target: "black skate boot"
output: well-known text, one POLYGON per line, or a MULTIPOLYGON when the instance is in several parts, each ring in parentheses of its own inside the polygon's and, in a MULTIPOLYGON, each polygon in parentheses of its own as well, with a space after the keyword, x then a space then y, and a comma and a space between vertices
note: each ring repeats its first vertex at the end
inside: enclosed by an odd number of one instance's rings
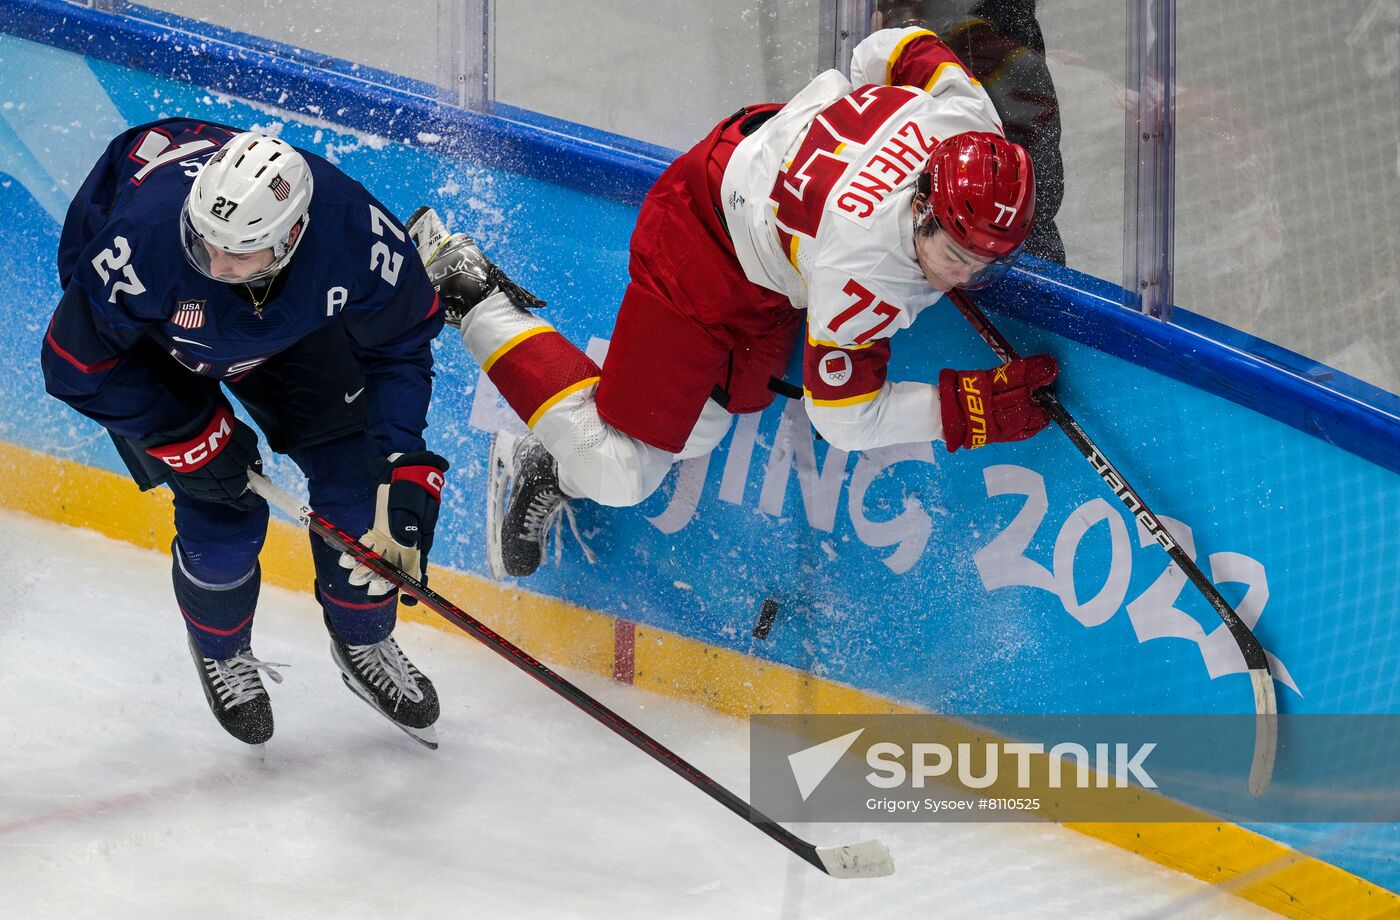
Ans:
POLYGON ((250 649, 245 649, 232 658, 217 660, 205 657, 193 637, 188 636, 188 647, 197 667, 205 697, 212 712, 222 727, 231 735, 246 744, 257 746, 266 742, 273 735, 274 723, 270 701, 258 672, 264 669, 273 681, 280 683, 283 677, 274 669, 287 665, 262 662, 253 656, 250 649))
POLYGON ((560 489, 557 462, 535 435, 518 438, 505 432, 497 432, 493 437, 489 462, 487 531, 489 568, 494 577, 523 577, 533 574, 544 560, 550 531, 556 530, 562 518, 566 518, 587 559, 593 563, 594 555, 579 534, 572 508, 560 489))
POLYGON ((447 324, 458 328, 469 311, 490 295, 501 291, 520 309, 531 310, 544 307, 546 303, 512 281, 482 253, 470 236, 464 233, 450 233, 434 209, 421 205, 407 221, 407 230, 423 262, 433 286, 440 296, 447 324))
POLYGON ((434 686, 403 653, 392 636, 372 645, 352 645, 340 640, 326 616, 326 627, 330 634, 332 655, 347 687, 406 733, 430 749, 438 749, 438 738, 433 726, 439 715, 439 702, 434 686))

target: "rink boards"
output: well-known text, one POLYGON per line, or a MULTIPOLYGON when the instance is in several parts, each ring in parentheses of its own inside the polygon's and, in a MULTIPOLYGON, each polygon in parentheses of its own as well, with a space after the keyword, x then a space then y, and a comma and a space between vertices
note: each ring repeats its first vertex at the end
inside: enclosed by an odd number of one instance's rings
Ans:
MULTIPOLYGON (((454 462, 444 520, 434 552, 435 585, 545 659, 586 667, 735 713, 794 710, 866 711, 901 705, 941 712, 1248 712, 1249 683, 1230 635, 1064 438, 1051 432, 1028 443, 949 455, 939 443, 846 455, 815 439, 799 404, 780 399, 762 415, 740 418, 712 456, 682 464, 654 498, 635 510, 579 508, 581 531, 601 561, 591 567, 567 538, 562 562, 515 586, 485 579, 482 469, 491 430, 520 425, 451 335, 436 342, 437 380, 427 440, 454 462), (749 634, 764 599, 778 600, 778 617, 766 642, 749 634)), ((565 187, 436 151, 441 135, 353 132, 314 115, 273 108, 4 35, 0 43, 0 203, 12 269, 1 278, 0 340, 13 358, 3 383, 4 503, 160 548, 169 543, 163 494, 138 497, 100 430, 44 394, 35 358, 57 291, 52 260, 66 203, 109 138, 130 125, 176 113, 267 130, 336 161, 401 216, 429 202, 550 303, 548 319, 601 359, 625 278, 635 175, 602 194, 578 180, 565 187)), ((1251 624, 1273 659, 1281 710, 1292 713, 1396 712, 1400 663, 1400 538, 1400 475, 1263 414, 1035 325, 993 315, 1023 352, 1044 349, 1061 358, 1063 400, 1251 624)), ((1085 829, 1205 878, 1223 880, 1264 859, 1271 843, 1228 825, 1102 825, 1085 829)), ((991 355, 946 303, 899 337, 890 379, 932 379, 939 368, 989 366, 991 355)), ((1393 890, 1400 887, 1393 824, 1337 843, 1304 826, 1267 826, 1256 830, 1393 890)), ((268 577, 296 586, 310 583, 304 541, 287 526, 268 544, 268 577)), ((1344 877, 1319 861, 1303 861, 1282 890, 1298 904, 1344 877)), ((1050 311, 1056 299, 1088 301, 1095 285, 1086 279, 1079 290, 1022 285, 1050 311)), ((1243 893, 1277 908, 1278 876, 1243 893)), ((295 470, 274 459, 271 474, 295 488, 295 470)), ((1206 348, 1191 360, 1229 367, 1206 348)))

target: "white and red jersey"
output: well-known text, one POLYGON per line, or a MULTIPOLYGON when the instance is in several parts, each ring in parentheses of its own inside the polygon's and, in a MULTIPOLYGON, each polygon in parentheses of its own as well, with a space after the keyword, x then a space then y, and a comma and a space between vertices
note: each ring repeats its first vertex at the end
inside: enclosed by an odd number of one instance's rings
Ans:
POLYGON ((807 310, 808 337, 804 381, 808 411, 819 431, 839 448, 858 449, 941 438, 937 391, 931 384, 885 382, 890 337, 943 295, 930 286, 915 258, 912 205, 918 175, 934 147, 949 136, 971 131, 1002 133, 1000 121, 987 94, 947 46, 931 31, 912 28, 877 31, 854 51, 850 81, 835 70, 822 73, 734 151, 723 178, 721 203, 740 263, 750 281, 788 296, 795 308, 807 310))

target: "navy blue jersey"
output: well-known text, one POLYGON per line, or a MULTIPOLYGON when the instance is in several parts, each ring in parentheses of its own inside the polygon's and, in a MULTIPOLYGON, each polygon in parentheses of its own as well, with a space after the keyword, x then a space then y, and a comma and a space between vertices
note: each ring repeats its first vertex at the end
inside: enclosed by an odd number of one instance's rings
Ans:
MULTIPOLYGON (((308 224, 295 253, 257 309, 248 286, 211 280, 186 262, 180 239, 180 209, 199 170, 237 129, 185 119, 168 119, 131 129, 114 139, 71 203, 60 240, 58 267, 64 294, 44 337, 42 363, 48 391, 117 434, 146 442, 191 423, 191 397, 171 385, 171 368, 151 366, 169 357, 193 376, 233 382, 301 339, 329 324, 340 323, 364 374, 368 429, 386 452, 421 450, 432 377, 431 341, 442 327, 443 315, 419 258, 401 223, 365 189, 322 158, 301 150, 315 179, 308 224)), ((215 390, 209 382, 190 379, 191 391, 215 390)))

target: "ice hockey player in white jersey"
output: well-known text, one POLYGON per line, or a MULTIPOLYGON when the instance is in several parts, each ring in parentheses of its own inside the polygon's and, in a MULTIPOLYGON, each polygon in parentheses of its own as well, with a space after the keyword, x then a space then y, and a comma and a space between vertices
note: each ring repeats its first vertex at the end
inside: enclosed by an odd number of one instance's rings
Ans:
POLYGON ((496 575, 528 576, 541 564, 548 531, 573 497, 624 507, 653 493, 674 461, 710 452, 729 428, 729 414, 760 411, 771 403, 800 332, 805 330, 803 396, 813 426, 836 448, 851 450, 938 439, 954 450, 1031 437, 1048 423, 1030 396, 1057 376, 1055 359, 1041 354, 985 371, 941 371, 937 384, 885 380, 892 337, 951 289, 980 287, 998 280, 1018 255, 1034 221, 1035 175, 1025 150, 1005 139, 991 100, 947 46, 927 29, 879 30, 856 47, 849 80, 834 69, 821 74, 786 104, 751 105, 729 117, 667 169, 643 201, 631 243, 630 277, 602 369, 529 309, 540 303, 501 273, 464 234, 450 234, 432 210, 422 207, 407 225, 452 323, 459 326, 464 343, 533 434, 510 447, 499 436, 492 452, 491 560, 496 575))

